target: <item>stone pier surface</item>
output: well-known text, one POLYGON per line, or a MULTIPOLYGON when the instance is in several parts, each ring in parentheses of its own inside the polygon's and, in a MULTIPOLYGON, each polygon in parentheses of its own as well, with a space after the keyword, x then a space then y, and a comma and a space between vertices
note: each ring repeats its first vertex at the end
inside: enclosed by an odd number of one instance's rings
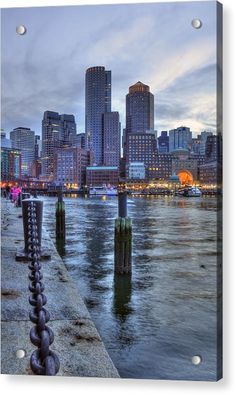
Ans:
MULTIPOLYGON (((74 283, 47 232, 43 228, 42 239, 42 247, 50 250, 51 260, 42 261, 43 282, 45 286, 44 293, 48 299, 45 308, 49 311, 51 318, 47 325, 53 330, 55 337, 50 349, 56 352, 60 360, 60 369, 58 375, 67 376, 118 378, 119 375, 109 356, 86 307, 74 283)), ((1 243, 2 254, 1 259, 2 272, 1 297, 1 323, 2 327, 1 340, 1 373, 18 375, 27 374, 33 374, 30 367, 30 355, 36 348, 31 342, 29 336, 30 329, 35 325, 29 319, 29 312, 32 308, 28 301, 30 294, 28 287, 29 281, 28 277, 29 271, 28 262, 15 260, 16 250, 23 249, 24 245, 22 213, 21 208, 16 208, 8 201, 2 198, 2 221, 1 228, 2 232, 1 243), (15 354, 19 350, 24 350, 26 354, 24 358, 18 359, 15 354)))

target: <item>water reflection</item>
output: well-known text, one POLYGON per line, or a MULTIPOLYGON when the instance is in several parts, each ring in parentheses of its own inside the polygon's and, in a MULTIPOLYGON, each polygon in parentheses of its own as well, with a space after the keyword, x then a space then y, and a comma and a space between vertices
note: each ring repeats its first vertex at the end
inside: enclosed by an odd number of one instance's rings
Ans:
POLYGON ((120 322, 120 323, 124 323, 132 311, 132 309, 130 305, 132 288, 131 275, 120 275, 116 274, 114 277, 114 286, 113 291, 114 289, 113 304, 113 310, 114 314, 116 317, 120 322))
MULTIPOLYGON (((215 198, 141 197, 128 197, 128 211, 133 223, 133 247, 132 276, 114 276, 114 220, 117 215, 117 198, 110 198, 103 200, 96 198, 89 199, 71 198, 65 199, 67 239, 63 259, 88 307, 94 321, 109 353, 122 377, 130 377, 208 380, 216 378, 216 318, 217 300, 216 296, 217 238, 216 226, 217 220, 217 202, 215 198), (202 354, 204 363, 197 368, 191 365, 191 357, 197 353, 202 354)), ((55 237, 55 218, 51 215, 56 200, 46 197, 44 209, 44 223, 53 238, 55 237)))

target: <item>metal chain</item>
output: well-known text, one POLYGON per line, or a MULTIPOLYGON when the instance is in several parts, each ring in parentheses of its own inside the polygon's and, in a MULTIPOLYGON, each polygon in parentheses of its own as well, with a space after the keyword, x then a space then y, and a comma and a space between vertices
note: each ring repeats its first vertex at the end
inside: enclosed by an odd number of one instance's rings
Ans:
POLYGON ((32 293, 29 299, 29 303, 33 306, 33 310, 29 314, 30 319, 35 325, 30 332, 30 339, 33 344, 39 348, 32 353, 30 361, 31 368, 34 373, 38 375, 56 375, 59 370, 60 364, 59 360, 56 354, 49 349, 54 340, 54 336, 53 332, 46 324, 50 319, 50 313, 43 307, 47 302, 47 297, 43 294, 44 288, 42 281, 43 276, 41 272, 40 255, 40 251, 36 215, 36 203, 30 202, 28 209, 28 239, 29 253, 28 255, 31 261, 29 268, 31 272, 29 275, 30 282, 29 289, 32 293))

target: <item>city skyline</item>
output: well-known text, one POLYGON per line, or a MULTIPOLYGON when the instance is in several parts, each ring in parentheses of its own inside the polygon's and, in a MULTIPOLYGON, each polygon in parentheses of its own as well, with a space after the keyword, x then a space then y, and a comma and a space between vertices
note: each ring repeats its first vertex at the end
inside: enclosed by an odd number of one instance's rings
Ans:
POLYGON ((155 128, 159 133, 163 130, 169 130, 182 125, 189 126, 195 135, 204 130, 216 131, 216 55, 214 42, 216 38, 214 27, 215 19, 212 15, 216 6, 216 2, 162 3, 119 5, 84 6, 70 7, 45 7, 34 9, 4 9, 4 13, 2 53, 3 57, 2 79, 3 85, 3 97, 2 126, 7 133, 14 128, 22 125, 30 128, 41 134, 41 119, 43 111, 48 110, 75 115, 78 133, 85 131, 85 70, 90 66, 101 65, 112 72, 113 98, 113 108, 120 113, 122 129, 125 125, 125 97, 128 88, 139 80, 148 85, 155 96, 155 128), (16 35, 15 28, 20 19, 27 27, 27 34, 22 37, 16 35), (196 30, 191 27, 191 21, 196 15, 203 20, 202 29, 196 30), (60 25, 61 20, 65 21, 63 32, 57 30, 57 37, 52 33, 56 23, 60 25), (45 21, 41 30, 35 28, 38 19, 45 21), (7 45, 7 38, 10 34, 13 44, 10 49, 7 45), (89 18, 91 28, 87 31, 86 24, 89 18))

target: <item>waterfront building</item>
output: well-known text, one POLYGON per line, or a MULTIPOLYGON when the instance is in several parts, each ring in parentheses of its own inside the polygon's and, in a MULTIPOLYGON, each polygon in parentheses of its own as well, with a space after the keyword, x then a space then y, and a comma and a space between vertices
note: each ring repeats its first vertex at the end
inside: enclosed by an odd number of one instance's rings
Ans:
POLYGON ((85 128, 86 148, 93 151, 95 163, 99 165, 103 164, 103 114, 111 111, 111 71, 107 71, 103 66, 89 67, 86 72, 85 101, 85 128))
POLYGON ((190 155, 190 153, 188 149, 179 149, 172 152, 172 173, 177 175, 179 178, 182 184, 192 184, 198 180, 199 180, 199 164, 200 166, 199 158, 194 155, 190 155))
POLYGON ((119 181, 119 170, 118 166, 88 166, 86 170, 86 183, 88 186, 92 186, 113 185, 117 185, 119 181))
POLYGON ((146 174, 145 170, 145 166, 144 162, 130 162, 128 166, 128 178, 129 180, 136 179, 145 179, 146 174))
POLYGON ((1 181, 7 181, 5 182, 16 181, 20 179, 21 179, 21 151, 18 149, 13 148, 1 147, 1 181))
POLYGON ((168 180, 172 174, 172 155, 167 153, 159 153, 157 159, 157 165, 158 169, 157 178, 160 180, 165 181, 163 180, 168 180))
POLYGON ((6 137, 6 133, 3 131, 1 131, 1 147, 8 148, 12 148, 12 141, 6 137))
POLYGON ((73 145, 73 140, 76 134, 76 126, 75 119, 73 115, 64 114, 60 115, 59 113, 50 111, 45 111, 42 123, 42 175, 50 180, 53 178, 54 162, 54 158, 55 150, 62 147, 67 147, 73 145))
POLYGON ((216 186, 221 187, 222 183, 222 164, 216 161, 212 161, 204 164, 200 166, 199 171, 199 179, 202 184, 210 184, 216 186))
POLYGON ((17 127, 10 132, 10 138, 12 142, 12 148, 15 148, 21 150, 21 172, 22 176, 29 176, 30 174, 30 166, 35 156, 35 132, 30 129, 31 128, 21 127, 17 127))
POLYGON ((207 138, 208 136, 212 136, 214 134, 211 132, 203 131, 200 135, 200 141, 199 154, 204 155, 205 155, 206 145, 207 138))
POLYGON ((169 131, 169 151, 172 152, 178 149, 191 150, 192 138, 192 133, 188 127, 187 127, 182 126, 175 129, 169 131))
POLYGON ((130 133, 125 137, 127 137, 126 144, 126 167, 128 168, 130 163, 135 162, 143 162, 145 165, 146 173, 145 178, 150 179, 158 177, 157 154, 157 143, 156 138, 154 133, 130 133))
POLYGON ((90 151, 81 148, 71 147, 66 147, 64 148, 60 148, 55 151, 54 158, 54 174, 53 181, 68 187, 73 187, 77 188, 85 185, 86 177, 86 167, 92 163, 92 160, 90 151))
POLYGON ((120 160, 120 139, 121 141, 120 133, 120 129, 119 112, 108 112, 103 114, 103 164, 106 166, 119 166, 120 160))
POLYGON ((159 136, 157 140, 158 140, 158 152, 159 154, 168 153, 169 151, 169 139, 168 132, 166 131, 161 131, 161 135, 159 136))

